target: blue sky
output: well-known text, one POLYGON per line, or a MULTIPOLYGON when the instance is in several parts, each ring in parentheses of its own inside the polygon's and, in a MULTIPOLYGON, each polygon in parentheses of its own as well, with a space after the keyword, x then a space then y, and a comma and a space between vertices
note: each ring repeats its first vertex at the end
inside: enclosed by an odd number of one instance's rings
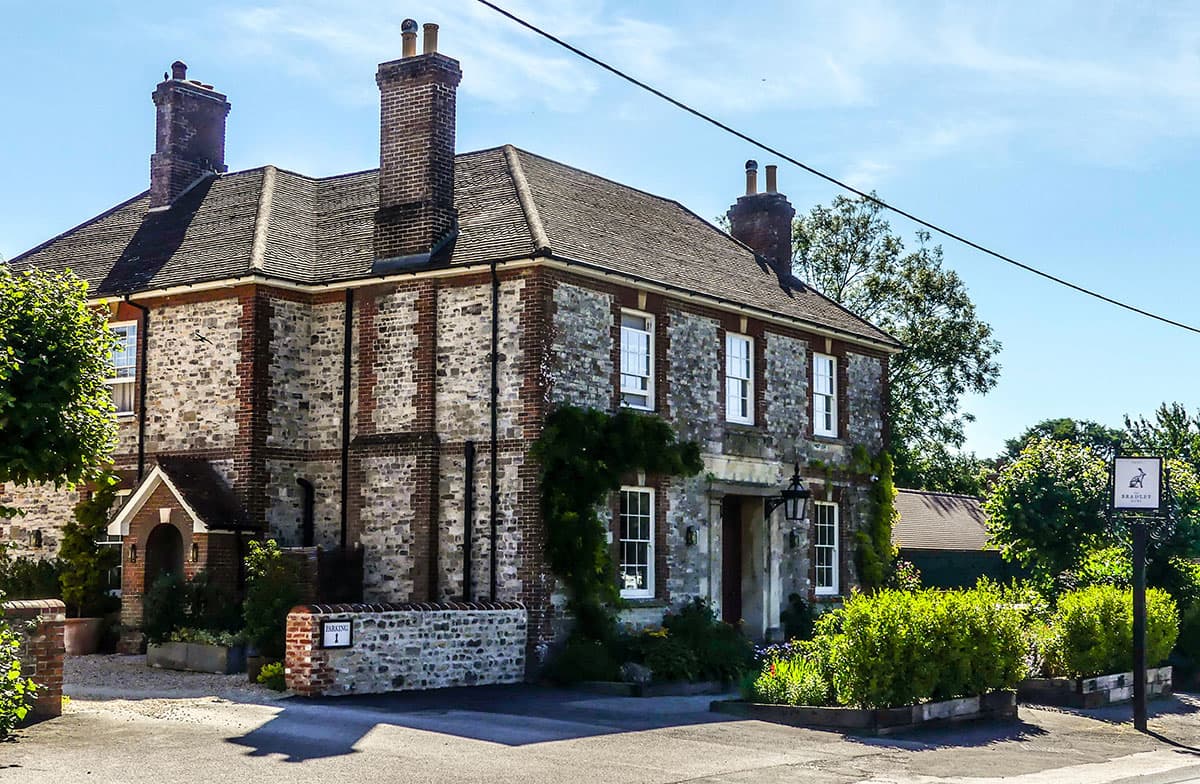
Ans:
MULTIPOLYGON (((1165 2, 851 3, 831 2, 614 2, 603 0, 505 0, 504 6, 740 129, 924 217, 1070 280, 1189 323, 1200 323, 1200 232, 1195 195, 1200 176, 1200 4, 1165 2)), ((458 144, 463 151, 510 143, 680 201, 708 218, 723 213, 743 188, 745 158, 771 158, 602 72, 469 0, 391 3, 359 1, 29 3, 1 0, 0 253, 9 258, 145 189, 153 143, 152 88, 176 57, 231 98, 226 157, 232 171, 270 163, 316 176, 369 168, 377 165, 376 63, 400 56, 399 22, 406 16, 442 24, 440 50, 463 61, 458 144)), ((1164 399, 1200 406, 1200 337, 1083 298, 944 240, 947 263, 963 276, 980 311, 1003 344, 1001 381, 989 395, 964 401, 979 420, 968 428, 968 448, 989 456, 1011 435, 1048 416, 1076 416, 1119 426, 1124 413, 1148 413, 1164 399)), ((801 211, 835 196, 833 187, 782 163, 779 187, 801 211)), ((892 225, 908 239, 916 229, 897 217, 892 225)))

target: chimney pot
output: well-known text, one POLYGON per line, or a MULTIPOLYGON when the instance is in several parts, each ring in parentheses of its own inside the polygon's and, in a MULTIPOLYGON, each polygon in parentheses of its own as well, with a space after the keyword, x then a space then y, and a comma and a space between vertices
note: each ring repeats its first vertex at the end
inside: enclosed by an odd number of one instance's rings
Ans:
POLYGON ((186 79, 187 67, 186 63, 180 60, 177 60, 171 64, 171 79, 182 80, 186 79))
POLYGON ((150 209, 169 207, 178 196, 204 177, 227 170, 224 162, 226 118, 230 108, 225 96, 201 81, 186 79, 187 65, 180 60, 171 64, 171 77, 158 84, 152 96, 156 109, 156 146, 151 158, 150 209))
POLYGON ((747 192, 737 200, 727 213, 730 223, 730 235, 743 243, 784 270, 788 268, 791 258, 791 226, 795 211, 785 196, 777 192, 777 165, 766 165, 766 192, 758 194, 756 180, 758 165, 754 160, 746 161, 747 192))
POLYGON ((746 195, 753 195, 757 194, 757 170, 758 166, 756 161, 752 159, 747 161, 745 166, 746 174, 746 195))
POLYGON ((438 25, 434 23, 427 23, 423 25, 424 36, 423 45, 423 54, 432 54, 437 53, 438 25))
POLYGON ((766 165, 766 193, 777 193, 777 165, 766 165))
POLYGON ((416 35, 418 27, 417 22, 410 18, 403 21, 401 26, 402 36, 402 58, 408 58, 416 55, 416 35))

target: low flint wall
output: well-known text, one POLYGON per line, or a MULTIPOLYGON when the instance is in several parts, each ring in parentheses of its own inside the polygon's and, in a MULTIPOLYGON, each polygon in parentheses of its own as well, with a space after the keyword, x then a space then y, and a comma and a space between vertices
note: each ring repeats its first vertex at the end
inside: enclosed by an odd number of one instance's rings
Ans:
POLYGON ((326 696, 523 682, 528 616, 523 604, 512 602, 300 605, 288 614, 285 678, 288 689, 302 696, 326 696), (322 638, 323 621, 350 622, 349 648, 326 647, 322 638))
POLYGON ((11 601, 2 604, 3 616, 21 640, 20 654, 24 676, 32 679, 39 686, 26 720, 38 720, 60 716, 62 712, 65 610, 63 601, 52 599, 11 601))
MULTIPOLYGON (((1093 708, 1130 701, 1133 697, 1134 676, 1131 672, 1079 679, 1059 678, 1026 679, 1018 685, 1018 698, 1022 702, 1061 707, 1093 708)), ((1147 698, 1164 697, 1173 693, 1173 667, 1147 668, 1147 698)))

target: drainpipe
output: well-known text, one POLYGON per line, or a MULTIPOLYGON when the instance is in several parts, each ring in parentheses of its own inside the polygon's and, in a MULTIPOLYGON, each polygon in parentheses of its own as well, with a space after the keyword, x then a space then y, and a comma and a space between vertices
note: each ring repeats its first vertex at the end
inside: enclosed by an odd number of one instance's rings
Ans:
POLYGON ((491 328, 491 352, 490 361, 491 379, 490 402, 490 585, 490 600, 496 602, 498 581, 497 577, 498 489, 498 396, 499 300, 500 284, 495 260, 490 264, 491 272, 492 299, 491 328))
POLYGON ((464 522, 463 549, 463 601, 470 602, 473 595, 473 560, 472 556, 474 515, 473 516, 475 475, 475 441, 467 440, 464 446, 464 522))
POLYGON ((315 542, 314 517, 315 497, 315 489, 313 483, 305 478, 298 478, 297 482, 303 492, 301 531, 301 544, 305 547, 312 547, 315 542))
POLYGON ((137 478, 139 483, 144 478, 145 470, 146 399, 147 385, 149 322, 149 308, 133 301, 126 294, 124 301, 141 312, 142 318, 140 341, 138 380, 138 427, 137 450, 137 478))
POLYGON ((351 396, 351 363, 354 307, 354 289, 348 288, 345 293, 342 394, 341 474, 340 537, 339 541, 342 559, 347 558, 349 472, 348 457, 350 442, 351 396))

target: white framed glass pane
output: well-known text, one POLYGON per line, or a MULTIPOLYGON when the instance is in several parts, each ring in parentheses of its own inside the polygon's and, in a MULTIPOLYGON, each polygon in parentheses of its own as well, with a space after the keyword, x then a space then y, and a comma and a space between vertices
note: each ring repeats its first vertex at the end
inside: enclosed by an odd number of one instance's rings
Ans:
POLYGON ((645 316, 623 312, 621 320, 620 375, 621 404, 647 409, 652 407, 652 356, 653 352, 652 319, 645 316))
POLYGON ((830 595, 837 593, 838 583, 838 507, 832 503, 816 502, 814 506, 814 528, 813 532, 814 548, 814 566, 815 588, 818 594, 830 595))
POLYGON ((623 596, 653 596, 653 492, 648 489, 623 489, 620 495, 619 529, 620 537, 618 550, 620 558, 619 569, 619 586, 623 596))
POLYGON ((112 383, 111 385, 114 407, 118 413, 132 413, 134 410, 134 400, 136 384, 131 381, 127 382, 122 381, 118 383, 112 383))

